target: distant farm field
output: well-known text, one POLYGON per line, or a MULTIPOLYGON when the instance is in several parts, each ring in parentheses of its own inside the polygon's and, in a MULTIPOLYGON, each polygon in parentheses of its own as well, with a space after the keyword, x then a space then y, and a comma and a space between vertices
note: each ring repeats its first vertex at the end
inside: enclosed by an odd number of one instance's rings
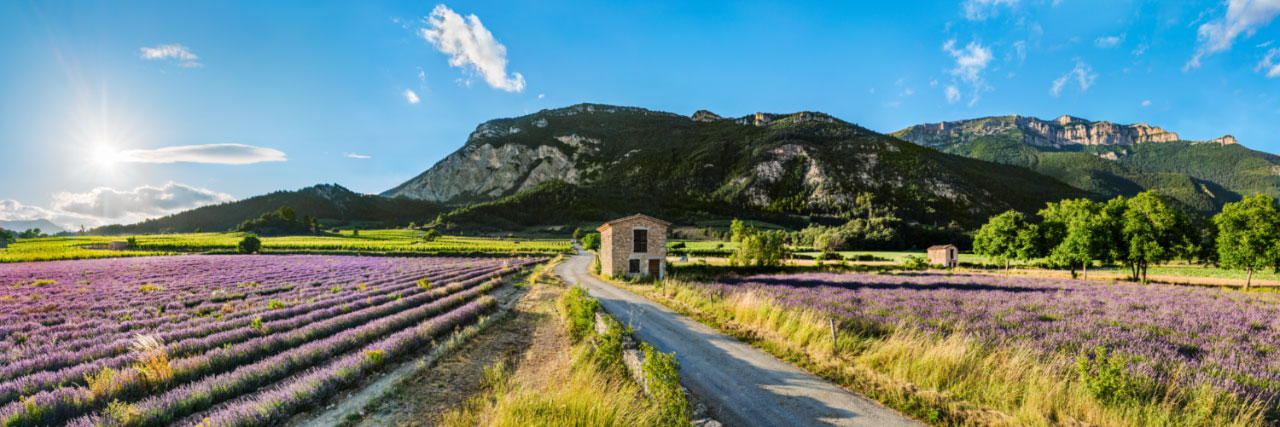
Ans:
MULTIPOLYGON (((388 230, 363 230, 354 236, 351 231, 313 236, 262 237, 264 253, 371 253, 461 255, 540 255, 571 252, 572 248, 569 241, 564 239, 537 239, 443 236, 431 241, 424 241, 419 236, 423 233, 417 230, 392 229, 388 230)), ((125 240, 128 236, 53 237, 21 240, 0 251, 0 263, 57 260, 159 255, 194 252, 233 251, 245 233, 189 233, 183 234, 145 235, 134 236, 137 246, 125 251, 113 251, 104 249, 109 242, 125 240)))
POLYGON ((727 278, 715 282, 679 284, 655 291, 724 320, 754 327, 833 369, 875 372, 859 379, 873 384, 873 391, 917 387, 934 397, 905 397, 891 393, 874 397, 908 408, 931 399, 940 407, 916 413, 948 425, 977 423, 1123 425, 1255 425, 1280 423, 1280 320, 1280 295, 1165 285, 1114 284, 1038 277, 927 273, 869 274, 808 273, 727 278), (832 325, 839 339, 831 342, 832 325))
POLYGON ((280 422, 349 385, 383 365, 420 351, 442 336, 490 311, 495 301, 484 294, 500 284, 500 278, 540 261, 522 258, 408 258, 286 255, 278 256, 187 256, 0 264, 0 426, 79 425, 158 425, 204 421, 206 425, 262 425, 280 422))

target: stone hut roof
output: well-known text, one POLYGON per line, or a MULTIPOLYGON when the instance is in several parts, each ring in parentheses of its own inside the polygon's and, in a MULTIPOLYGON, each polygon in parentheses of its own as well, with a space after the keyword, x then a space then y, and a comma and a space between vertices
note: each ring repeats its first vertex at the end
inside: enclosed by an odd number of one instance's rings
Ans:
POLYGON ((664 226, 671 226, 670 222, 665 221, 649 216, 642 214, 637 214, 625 217, 606 222, 597 229, 597 231, 603 231, 617 224, 637 219, 647 219, 661 224, 664 226))
POLYGON ((928 248, 928 250, 932 251, 933 250, 940 250, 948 248, 956 248, 956 245, 947 244, 945 245, 935 245, 928 248))

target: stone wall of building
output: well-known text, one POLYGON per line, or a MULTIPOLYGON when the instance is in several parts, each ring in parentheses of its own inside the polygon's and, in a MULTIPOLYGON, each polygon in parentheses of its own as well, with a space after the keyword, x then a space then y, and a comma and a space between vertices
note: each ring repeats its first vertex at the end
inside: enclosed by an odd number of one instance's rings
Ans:
POLYGON ((650 259, 660 259, 662 265, 661 269, 665 269, 666 249, 666 237, 667 225, 644 217, 638 217, 614 224, 601 231, 601 275, 618 277, 628 275, 630 259, 639 259, 641 264, 641 271, 639 275, 662 275, 663 271, 653 272, 648 272, 650 259), (634 228, 644 228, 648 230, 648 244, 646 253, 633 253, 633 232, 634 228))

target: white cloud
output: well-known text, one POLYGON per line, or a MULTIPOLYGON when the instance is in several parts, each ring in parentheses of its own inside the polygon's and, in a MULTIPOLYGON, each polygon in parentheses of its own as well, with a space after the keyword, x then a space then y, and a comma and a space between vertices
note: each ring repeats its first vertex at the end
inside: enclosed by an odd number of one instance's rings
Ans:
POLYGON ((410 89, 405 89, 403 93, 406 100, 409 104, 416 104, 420 102, 420 100, 416 93, 410 89))
POLYGON ((1064 86, 1073 79, 1078 82, 1081 92, 1085 92, 1093 84, 1097 77, 1090 66, 1082 61, 1077 61, 1075 67, 1070 71, 1061 77, 1053 81, 1050 92, 1055 97, 1059 95, 1064 86))
POLYGON ((418 72, 417 75, 420 82, 420 86, 424 88, 426 87, 426 75, 425 71, 421 67, 417 67, 418 72))
POLYGON ((1265 71, 1268 78, 1273 78, 1280 77, 1280 48, 1272 48, 1262 60, 1256 66, 1255 70, 1260 72, 1265 71))
POLYGON ((1133 56, 1137 57, 1143 55, 1150 47, 1148 43, 1143 42, 1143 43, 1138 44, 1132 52, 1133 56))
POLYGON ((368 159, 372 157, 368 155, 364 155, 353 153, 346 153, 345 152, 344 157, 356 159, 368 159))
POLYGON ((509 77, 507 71, 506 47, 497 41, 489 30, 484 27, 476 15, 469 15, 465 18, 441 4, 437 5, 425 22, 428 26, 419 30, 419 35, 433 45, 437 50, 450 56, 449 65, 481 74, 484 79, 491 87, 511 92, 521 92, 525 86, 525 81, 521 73, 513 72, 509 77))
POLYGON ((962 5, 966 19, 974 21, 981 21, 998 14, 998 8, 1003 5, 1011 7, 1016 6, 1019 0, 965 0, 962 5))
POLYGON ((139 149, 122 151, 115 156, 117 160, 126 162, 147 163, 172 163, 179 162, 225 164, 239 165, 263 162, 271 162, 286 161, 285 153, 275 149, 230 143, 164 147, 156 149, 139 149))
MULTIPOLYGON (((968 85, 972 93, 968 105, 972 106, 978 101, 980 93, 988 89, 983 78, 982 73, 993 58, 990 49, 982 46, 978 41, 971 42, 963 48, 956 48, 955 38, 944 43, 942 49, 955 58, 956 67, 948 71, 951 75, 968 85)), ((951 89, 948 89, 948 95, 949 103, 952 98, 951 89)), ((948 87, 955 90, 955 84, 948 87)))
POLYGON ((1222 17, 1200 25, 1198 29, 1198 41, 1199 45, 1196 52, 1184 67, 1184 71, 1200 67, 1200 60, 1205 56, 1215 53, 1230 50, 1235 40, 1242 36, 1246 38, 1252 36, 1258 29, 1267 25, 1280 13, 1280 0, 1228 0, 1226 14, 1222 17))
POLYGON ((198 56, 190 52, 189 48, 179 44, 170 44, 166 45, 161 45, 154 48, 146 47, 141 47, 141 58, 150 60, 159 59, 163 59, 176 60, 181 67, 199 67, 203 65, 197 61, 198 56))
POLYGON ((538 94, 537 97, 539 99, 543 99, 545 95, 543 94, 538 94))
POLYGON ((102 186, 83 193, 62 192, 53 194, 53 201, 50 208, 26 205, 14 200, 0 200, 0 220, 29 220, 46 219, 62 226, 72 228, 81 225, 92 227, 113 223, 131 223, 211 204, 235 201, 230 195, 172 182, 159 187, 143 186, 128 190, 119 190, 102 186))
POLYGON ((234 201, 233 197, 229 195, 173 182, 169 182, 161 187, 143 186, 128 190, 121 190, 105 187, 99 187, 83 193, 62 192, 53 194, 52 211, 100 219, 104 221, 135 221, 145 218, 161 216, 206 205, 234 201))
POLYGON ((1096 47, 1103 48, 1109 48, 1117 46, 1123 42, 1125 38, 1125 34, 1123 33, 1116 36, 1106 36, 1097 38, 1094 43, 1096 47))
POLYGON ((1147 107, 1151 105, 1153 103, 1149 100, 1143 100, 1141 104, 1142 107, 1147 107))
POLYGON ((953 85, 949 85, 944 88, 946 98, 949 103, 954 103, 960 100, 960 95, 959 91, 957 87, 953 85))

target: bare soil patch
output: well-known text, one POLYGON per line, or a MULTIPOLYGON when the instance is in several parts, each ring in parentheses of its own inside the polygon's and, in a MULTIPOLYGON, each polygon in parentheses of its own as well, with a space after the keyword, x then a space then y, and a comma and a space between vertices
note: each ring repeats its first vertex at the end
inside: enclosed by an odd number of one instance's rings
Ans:
POLYGON ((484 390, 483 369, 501 361, 512 369, 535 378, 541 365, 555 365, 554 360, 570 357, 570 343, 555 317, 554 300, 563 291, 560 287, 539 284, 534 286, 520 298, 505 317, 430 367, 415 372, 369 413, 365 414, 356 421, 348 420, 348 425, 363 426, 433 426, 438 424, 442 415, 484 390))

